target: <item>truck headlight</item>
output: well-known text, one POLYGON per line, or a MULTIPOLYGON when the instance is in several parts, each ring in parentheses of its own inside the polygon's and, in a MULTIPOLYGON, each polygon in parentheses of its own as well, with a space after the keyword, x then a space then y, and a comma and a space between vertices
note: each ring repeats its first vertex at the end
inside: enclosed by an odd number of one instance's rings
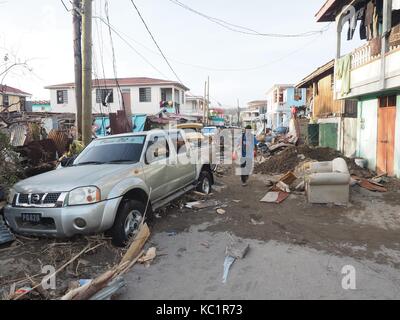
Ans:
POLYGON ((14 200, 15 194, 16 196, 16 192, 15 190, 11 188, 8 193, 7 198, 7 204, 12 205, 14 200))
POLYGON ((100 192, 99 188, 92 186, 88 186, 90 187, 82 187, 72 190, 69 194, 68 200, 68 204, 69 206, 80 205, 92 204, 101 201, 100 192))

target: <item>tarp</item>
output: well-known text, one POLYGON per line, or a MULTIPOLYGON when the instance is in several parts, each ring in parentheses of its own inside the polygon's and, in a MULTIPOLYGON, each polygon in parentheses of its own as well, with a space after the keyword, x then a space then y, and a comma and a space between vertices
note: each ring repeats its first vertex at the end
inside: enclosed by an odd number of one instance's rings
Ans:
POLYGON ((133 132, 140 132, 144 131, 146 119, 147 119, 147 115, 143 114, 144 115, 134 115, 132 118, 133 128, 133 132))
POLYGON ((102 136, 106 136, 107 128, 108 127, 110 126, 110 121, 108 117, 97 117, 95 120, 95 124, 97 125, 99 129, 96 131, 96 135, 101 137, 102 136))

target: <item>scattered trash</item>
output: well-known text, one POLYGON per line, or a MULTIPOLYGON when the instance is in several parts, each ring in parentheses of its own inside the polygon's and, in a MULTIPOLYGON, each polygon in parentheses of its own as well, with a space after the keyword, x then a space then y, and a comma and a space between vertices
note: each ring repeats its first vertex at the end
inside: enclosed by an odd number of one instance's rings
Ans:
POLYGON ((236 260, 235 258, 230 256, 226 256, 224 263, 224 267, 223 280, 222 282, 225 284, 227 281, 228 276, 230 269, 235 261, 236 260))
POLYGON ((272 192, 268 192, 264 198, 260 200, 260 202, 271 203, 275 203, 279 204, 286 200, 289 196, 289 193, 281 191, 270 191, 272 192))
POLYGON ((226 251, 226 255, 229 256, 233 257, 237 259, 243 259, 246 255, 250 249, 250 245, 247 243, 243 242, 243 240, 237 238, 233 238, 231 235, 231 241, 229 245, 227 246, 226 251))
POLYGON ((240 203, 242 201, 240 200, 233 200, 234 203, 240 203))
POLYGON ((2 216, 0 214, 0 245, 3 244, 9 243, 15 240, 15 236, 14 235, 6 225, 4 221, 2 216))
POLYGON ((22 288, 21 288, 15 291, 15 295, 19 296, 20 295, 25 295, 29 293, 34 289, 30 287, 24 287, 22 288))
POLYGON ((265 222, 261 221, 257 221, 253 219, 251 219, 251 224, 254 225, 265 225, 265 222))
POLYGON ((224 265, 223 283, 227 282, 228 275, 231 268, 236 259, 244 259, 250 248, 250 245, 243 242, 243 240, 234 237, 230 235, 231 239, 231 243, 227 246, 226 251, 226 255, 224 263, 224 265))
POLYGON ((149 263, 156 258, 156 248, 154 247, 150 247, 152 248, 149 248, 145 255, 138 260, 139 263, 149 263))
POLYGON ((276 185, 275 191, 276 189, 276 188, 280 190, 281 191, 288 193, 292 192, 291 191, 289 185, 288 185, 285 183, 281 181, 279 181, 276 185))
POLYGON ((296 186, 295 190, 298 191, 302 192, 305 191, 305 182, 303 181, 301 182, 296 186))
POLYGON ((204 209, 215 206, 218 206, 218 201, 212 200, 208 201, 199 201, 188 203, 186 205, 187 208, 194 209, 204 209))
POLYGON ((280 180, 280 182, 282 182, 289 186, 291 185, 298 179, 293 172, 289 171, 291 172, 286 173, 280 180))
POLYGON ((217 213, 220 215, 222 215, 226 214, 226 211, 223 209, 217 209, 217 213))
POLYGON ((201 245, 206 248, 209 249, 210 248, 210 244, 207 242, 202 242, 201 245))
POLYGON ((352 175, 352 177, 360 187, 373 192, 379 192, 384 193, 388 191, 383 185, 376 182, 377 178, 373 179, 368 180, 364 178, 361 178, 355 175, 352 175))
POLYGON ((126 286, 126 282, 124 278, 120 276, 118 276, 108 284, 105 288, 101 290, 96 294, 89 299, 92 300, 111 300, 113 296, 115 296, 122 288, 126 286))

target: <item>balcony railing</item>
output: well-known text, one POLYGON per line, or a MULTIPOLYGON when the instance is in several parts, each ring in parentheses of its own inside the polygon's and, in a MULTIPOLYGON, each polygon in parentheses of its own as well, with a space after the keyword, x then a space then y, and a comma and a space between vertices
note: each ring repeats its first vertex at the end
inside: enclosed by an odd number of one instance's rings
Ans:
POLYGON ((370 43, 368 43, 363 46, 355 50, 352 54, 352 69, 354 69, 368 63, 372 60, 380 57, 380 54, 374 55, 372 55, 372 48, 370 43))

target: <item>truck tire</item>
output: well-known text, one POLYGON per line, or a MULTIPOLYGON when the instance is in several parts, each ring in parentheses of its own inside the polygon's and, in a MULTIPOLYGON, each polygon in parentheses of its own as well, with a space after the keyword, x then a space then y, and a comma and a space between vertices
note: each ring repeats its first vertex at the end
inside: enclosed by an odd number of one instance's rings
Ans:
POLYGON ((120 247, 124 247, 128 244, 129 240, 137 234, 139 226, 142 221, 144 214, 145 209, 145 205, 141 202, 136 200, 123 200, 117 213, 114 223, 113 227, 109 231, 109 233, 112 238, 112 242, 114 246, 120 247))
POLYGON ((212 191, 212 178, 210 172, 206 171, 202 171, 200 174, 200 175, 197 187, 197 191, 206 194, 210 194, 212 191))

